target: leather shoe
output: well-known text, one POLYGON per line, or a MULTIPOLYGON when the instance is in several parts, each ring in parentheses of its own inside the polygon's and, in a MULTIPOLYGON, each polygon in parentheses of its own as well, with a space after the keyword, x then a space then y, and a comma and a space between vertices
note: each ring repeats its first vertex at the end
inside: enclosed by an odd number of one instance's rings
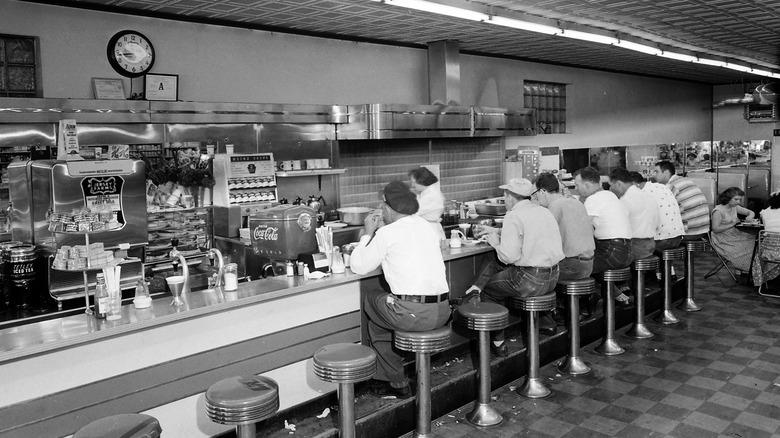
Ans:
POLYGON ((490 344, 490 350, 493 355, 499 357, 508 357, 509 353, 508 348, 508 346, 506 342, 502 343, 500 346, 496 346, 492 341, 490 344))
POLYGON ((386 397, 395 397, 399 399, 405 399, 410 397, 413 395, 410 383, 407 383, 405 386, 398 388, 391 386, 389 382, 372 379, 370 382, 369 391, 376 396, 381 398, 386 397))

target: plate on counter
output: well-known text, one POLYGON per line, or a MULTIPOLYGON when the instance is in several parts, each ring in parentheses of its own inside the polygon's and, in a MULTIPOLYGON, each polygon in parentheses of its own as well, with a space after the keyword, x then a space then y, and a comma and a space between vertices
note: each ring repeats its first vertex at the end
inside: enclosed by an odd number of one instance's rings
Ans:
POLYGON ((330 228, 343 228, 348 226, 348 224, 338 221, 328 221, 324 222, 324 225, 330 228))

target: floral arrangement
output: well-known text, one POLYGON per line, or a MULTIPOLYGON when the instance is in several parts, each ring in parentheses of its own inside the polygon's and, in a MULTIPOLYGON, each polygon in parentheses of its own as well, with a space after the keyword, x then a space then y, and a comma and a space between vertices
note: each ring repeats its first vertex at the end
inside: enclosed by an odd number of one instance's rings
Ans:
MULTIPOLYGON (((211 157, 201 154, 195 149, 178 150, 175 157, 152 163, 147 160, 147 204, 164 205, 171 207, 181 204, 182 194, 191 194, 198 198, 198 192, 213 187, 215 183, 211 168, 211 157)), ((204 201, 201 196, 200 203, 204 201)))

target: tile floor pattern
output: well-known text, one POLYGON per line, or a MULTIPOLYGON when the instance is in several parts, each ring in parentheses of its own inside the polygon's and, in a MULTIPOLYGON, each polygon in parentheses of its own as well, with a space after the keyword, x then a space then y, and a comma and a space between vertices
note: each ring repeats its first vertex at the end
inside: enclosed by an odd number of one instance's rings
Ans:
POLYGON ((493 392, 493 405, 504 415, 504 424, 481 430, 467 423, 463 417, 472 409, 470 404, 434 420, 434 432, 441 437, 651 437, 699 438, 704 437, 780 437, 780 301, 760 297, 748 286, 735 286, 727 276, 723 275, 704 280, 697 279, 697 302, 704 308, 700 312, 688 313, 675 309, 675 313, 683 322, 672 326, 662 326, 649 319, 648 324, 656 336, 649 340, 633 340, 621 335, 617 339, 627 351, 621 356, 603 357, 593 351, 598 342, 583 348, 582 355, 593 369, 590 374, 575 377, 559 374, 552 363, 542 367, 541 374, 553 392, 548 398, 532 400, 521 397, 511 390, 522 384, 522 378, 493 392))

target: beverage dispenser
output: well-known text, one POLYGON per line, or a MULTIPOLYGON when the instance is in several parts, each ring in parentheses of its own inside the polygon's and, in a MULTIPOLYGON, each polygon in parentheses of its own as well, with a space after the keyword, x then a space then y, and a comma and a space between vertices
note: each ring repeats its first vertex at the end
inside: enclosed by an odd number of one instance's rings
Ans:
MULTIPOLYGON (((301 255, 315 253, 318 248, 315 233, 317 224, 316 213, 312 208, 301 205, 281 205, 261 211, 249 218, 249 223, 251 242, 255 253, 271 262, 278 261, 297 260, 301 255)), ((247 266, 247 273, 255 273, 263 268, 256 266, 247 266)))

